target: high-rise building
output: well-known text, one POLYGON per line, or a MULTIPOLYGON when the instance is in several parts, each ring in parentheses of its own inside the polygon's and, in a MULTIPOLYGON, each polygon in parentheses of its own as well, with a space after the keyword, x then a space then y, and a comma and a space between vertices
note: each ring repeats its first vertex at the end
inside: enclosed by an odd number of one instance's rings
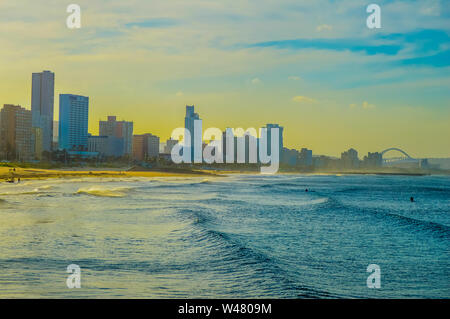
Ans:
POLYGON ((144 160, 157 157, 159 154, 159 146, 160 138, 157 136, 147 133, 148 134, 136 135, 133 136, 133 158, 137 160, 144 160))
POLYGON ((352 148, 342 153, 341 154, 341 163, 344 168, 358 168, 360 163, 358 156, 358 152, 354 149, 352 148))
POLYGON ((32 127, 39 128, 41 129, 41 141, 38 141, 39 145, 41 142, 43 151, 52 151, 53 131, 54 107, 54 84, 55 76, 53 72, 49 71, 44 71, 42 72, 32 74, 32 92, 31 101, 32 123, 32 127))
POLYGON ((59 123, 58 121, 54 121, 53 124, 53 142, 58 142, 59 128, 59 123))
POLYGON ((87 151, 88 145, 88 121, 89 97, 69 94, 60 94, 59 99, 59 149, 64 150, 62 149, 73 151, 87 151))
POLYGON ((59 127, 59 122, 57 121, 53 121, 53 138, 52 143, 53 147, 51 148, 54 150, 58 149, 59 127))
POLYGON ((112 136, 123 139, 123 148, 122 155, 132 155, 133 131, 133 122, 125 121, 117 121, 115 116, 108 116, 107 121, 99 121, 99 135, 112 136))
POLYGON ((279 136, 278 140, 279 146, 278 145, 279 151, 279 156, 281 157, 283 146, 283 127, 277 124, 268 124, 266 125, 267 131, 267 152, 270 156, 272 153, 271 146, 272 142, 271 144, 272 129, 276 129, 276 127, 279 131, 278 132, 279 136))
POLYGON ((178 144, 178 140, 172 139, 168 139, 165 144, 163 153, 166 154, 171 154, 172 148, 176 145, 178 144))
POLYGON ((43 147, 42 146, 42 129, 39 127, 32 127, 32 146, 34 155, 37 160, 41 160, 42 158, 43 147))
POLYGON ((366 167, 372 168, 375 167, 381 167, 383 163, 383 161, 382 154, 378 152, 373 152, 375 153, 368 152, 368 155, 364 157, 363 161, 363 165, 366 167))
POLYGON ((138 160, 144 160, 146 151, 145 150, 146 144, 146 139, 145 135, 134 135, 133 138, 133 159, 138 160))
POLYGON ((299 155, 299 163, 302 167, 303 166, 309 167, 313 165, 313 159, 312 150, 310 150, 306 148, 302 148, 299 155))
POLYGON ((313 156, 313 167, 316 169, 321 169, 325 168, 330 169, 336 169, 340 167, 341 160, 338 158, 322 155, 315 155, 317 156, 313 156))
POLYGON ((293 149, 283 148, 281 155, 281 163, 291 166, 295 166, 297 165, 300 153, 297 150, 293 149))
POLYGON ((122 155, 131 155, 133 147, 133 122, 123 121, 117 121, 115 116, 108 116, 106 121, 99 121, 99 136, 113 136, 119 138, 123 138, 123 148, 122 155))
POLYGON ((147 144, 147 157, 150 158, 154 158, 158 156, 159 154, 159 148, 160 138, 157 136, 150 134, 148 135, 147 144))
POLYGON ((224 132, 222 134, 222 162, 225 163, 235 163, 237 158, 237 138, 234 134, 232 128, 226 128, 224 132))
POLYGON ((96 136, 88 135, 88 152, 96 152, 102 156, 106 156, 121 157, 123 154, 123 138, 118 138, 114 136, 96 136))
POLYGON ((223 158, 223 163, 230 163, 249 164, 258 162, 258 139, 255 132, 253 134, 251 130, 244 131, 243 133, 238 131, 236 136, 232 128, 226 128, 222 135, 222 142, 221 142, 223 158))
POLYGON ((33 154, 32 135, 32 114, 30 110, 27 110, 18 105, 11 105, 5 104, 0 113, 0 149, 1 157, 10 160, 28 161, 34 158, 33 154))
POLYGON ((245 163, 257 163, 258 159, 258 140, 257 136, 250 134, 246 134, 244 135, 245 139, 245 163))
POLYGON ((190 106, 186 105, 185 129, 188 130, 191 136, 190 146, 191 146, 191 162, 198 161, 202 161, 202 131, 202 120, 200 119, 198 114, 194 112, 194 105, 190 106), (200 145, 194 145, 198 143, 200 145), (197 126, 194 124, 197 123, 197 126))

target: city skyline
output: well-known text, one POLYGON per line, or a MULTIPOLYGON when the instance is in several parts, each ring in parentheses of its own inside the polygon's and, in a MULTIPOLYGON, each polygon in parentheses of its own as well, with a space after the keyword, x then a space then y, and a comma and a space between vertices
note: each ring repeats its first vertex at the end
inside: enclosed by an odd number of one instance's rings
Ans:
POLYGON ((51 70, 57 74, 55 94, 69 93, 91 96, 89 131, 97 135, 97 121, 112 113, 126 121, 133 120, 135 134, 152 133, 165 138, 169 136, 172 129, 180 126, 185 105, 195 104, 206 127, 260 127, 275 120, 286 129, 284 143, 289 148, 307 147, 318 153, 338 156, 342 150, 353 147, 363 153, 398 146, 416 157, 449 157, 450 141, 439 137, 450 136, 448 121, 450 117, 449 34, 447 19, 450 13, 444 2, 438 0, 402 2, 379 1, 382 11, 382 29, 370 30, 365 25, 367 15, 364 4, 351 1, 332 2, 323 0, 314 2, 284 0, 275 5, 252 2, 227 6, 225 2, 208 5, 201 1, 190 2, 134 1, 132 6, 116 1, 101 3, 78 1, 82 11, 82 28, 73 31, 65 27, 66 7, 30 1, 26 7, 10 3, 0 3, 0 26, 9 31, 2 38, 3 49, 0 55, 0 103, 21 105, 29 110, 31 91, 29 76, 30 70, 51 70))
MULTIPOLYGON (((50 141, 52 141, 57 138, 58 149, 72 149, 66 145, 68 145, 69 136, 68 126, 69 121, 67 117, 66 122, 66 135, 62 144, 60 135, 62 122, 61 119, 61 110, 64 109, 67 116, 71 108, 71 103, 66 103, 70 98, 83 99, 83 107, 82 116, 78 113, 76 121, 80 121, 81 116, 82 127, 76 131, 86 130, 86 134, 82 134, 81 139, 85 142, 77 144, 77 147, 82 147, 78 150, 88 151, 88 144, 94 148, 98 148, 98 142, 108 143, 109 147, 103 146, 99 147, 104 150, 108 148, 110 153, 128 155, 132 155, 137 159, 143 160, 146 157, 143 154, 147 154, 146 151, 140 150, 142 154, 137 157, 132 153, 135 153, 132 145, 135 138, 144 138, 148 136, 157 137, 159 142, 161 136, 157 134, 148 133, 149 129, 143 130, 147 133, 141 133, 133 132, 134 120, 128 121, 123 120, 117 121, 117 115, 107 115, 107 122, 100 119, 96 122, 98 126, 98 130, 95 133, 89 126, 89 112, 93 109, 89 107, 89 97, 75 94, 59 94, 59 112, 54 106, 54 101, 49 100, 46 97, 46 103, 53 105, 53 109, 48 109, 45 111, 53 113, 55 118, 50 126, 52 133, 50 141), (111 138, 119 139, 123 140, 119 146, 116 140, 111 141, 111 138), (55 124, 58 124, 57 135, 53 134, 55 128, 55 124), (98 138, 109 137, 109 140, 98 139, 98 138), (124 150, 121 151, 116 150, 118 146, 124 150), (92 138, 96 141, 87 141, 92 138), (61 144, 66 146, 61 148, 61 144), (111 152, 111 147, 115 150, 111 152), (65 100, 65 104, 61 102, 65 100), (114 147, 111 146, 113 143, 114 147)), ((306 147, 284 147, 283 142, 284 138, 283 133, 284 127, 279 126, 279 124, 267 124, 267 127, 280 127, 280 159, 282 156, 281 150, 286 151, 285 158, 288 163, 290 161, 286 159, 292 156, 299 156, 299 164, 302 160, 301 155, 304 150, 309 152, 313 151, 306 147), (295 155, 289 153, 295 150, 295 155)), ((202 122, 198 113, 194 113, 195 104, 189 105, 185 104, 186 111, 184 123, 184 127, 191 131, 192 142, 194 139, 193 126, 194 120, 202 122)), ((36 73, 32 73, 32 88, 37 86, 40 88, 42 84, 41 78, 50 75, 51 82, 49 95, 53 96, 53 93, 55 85, 55 72, 46 70, 36 73), (38 85, 34 84, 39 81, 38 85)), ((340 157, 339 154, 320 153, 322 154, 314 153, 314 156, 326 156, 332 159, 343 159, 346 155, 347 152, 356 152, 355 160, 359 161, 358 152, 352 147, 347 147, 348 151, 340 152, 340 157)), ((35 124, 32 122, 32 131, 31 136, 35 144, 33 147, 35 155, 39 158, 40 156, 37 151, 39 142, 36 140, 37 132, 35 132, 35 124)), ((372 150, 375 154, 368 150, 369 161, 374 161, 370 158, 371 154, 377 156, 383 150, 372 150)), ((398 150, 403 153, 404 151, 395 147, 388 147, 383 151, 392 150, 398 150)), ((18 105, 14 107, 19 107, 24 111, 28 111, 32 114, 33 107, 30 111, 24 107, 18 105)), ((40 149, 45 150, 42 145, 44 139, 41 135, 40 139, 42 139, 40 149)), ((432 158, 432 156, 415 156, 418 158, 432 158)), ((229 124, 224 128, 224 132, 231 128, 229 124)), ((34 97, 37 93, 32 94, 32 104, 35 99, 34 97)), ((14 104, 4 104, 4 106, 14 106, 14 104)), ((43 93, 39 92, 39 101, 43 93)), ((41 101, 38 102, 39 108, 41 108, 41 101)), ((35 118, 39 119, 40 115, 39 116, 35 116, 35 118)), ((368 156, 364 156, 363 161, 368 156)), ((79 136, 75 139, 80 140, 79 136)), ((241 128, 245 130, 247 128, 243 127, 241 128)), ((146 145, 144 149, 148 149, 146 145)), ((440 158, 448 158, 444 156, 440 158)), ((168 138, 170 140, 170 134, 168 138)))

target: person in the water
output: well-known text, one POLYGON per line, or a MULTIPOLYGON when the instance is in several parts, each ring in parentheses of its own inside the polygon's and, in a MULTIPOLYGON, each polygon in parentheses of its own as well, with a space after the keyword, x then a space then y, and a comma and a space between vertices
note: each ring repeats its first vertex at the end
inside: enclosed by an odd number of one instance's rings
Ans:
POLYGON ((414 202, 414 197, 410 197, 410 201, 413 202, 414 202))

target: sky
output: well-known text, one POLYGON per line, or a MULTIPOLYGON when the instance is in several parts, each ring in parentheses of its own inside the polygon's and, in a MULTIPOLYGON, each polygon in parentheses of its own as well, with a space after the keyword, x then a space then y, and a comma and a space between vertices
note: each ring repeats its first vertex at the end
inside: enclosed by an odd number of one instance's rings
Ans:
POLYGON ((261 127, 267 123, 277 123, 284 126, 284 143, 286 147, 299 149, 306 146, 315 153, 336 156, 350 147, 357 149, 360 156, 392 147, 399 147, 414 157, 450 157, 450 6, 443 0, 375 1, 381 7, 381 29, 369 29, 366 25, 368 2, 355 0, 277 0, 221 0, 73 0, 69 2, 58 0, 0 0, 0 104, 18 104, 29 109, 31 101, 31 73, 49 69, 55 73, 55 121, 58 117, 59 94, 67 93, 84 95, 90 97, 89 132, 98 134, 98 121, 109 115, 134 122, 134 134, 153 133, 166 140, 174 129, 184 125, 185 104, 194 104, 203 121, 203 127, 234 128, 261 127), (81 29, 68 29, 66 8, 71 2, 81 6, 81 29))

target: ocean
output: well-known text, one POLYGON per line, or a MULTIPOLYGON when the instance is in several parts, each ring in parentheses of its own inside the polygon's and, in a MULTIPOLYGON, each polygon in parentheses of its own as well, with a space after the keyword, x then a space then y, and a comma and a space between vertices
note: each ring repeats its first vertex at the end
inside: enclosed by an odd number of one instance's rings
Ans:
POLYGON ((308 175, 230 175, 222 177, 100 178, 32 180, 16 184, 0 184, 0 298, 324 298, 450 298, 450 178, 443 176, 308 175), (81 288, 69 289, 66 284, 67 268, 72 263, 81 268, 81 288), (374 263, 380 267, 380 288, 367 288, 367 266, 374 263))

